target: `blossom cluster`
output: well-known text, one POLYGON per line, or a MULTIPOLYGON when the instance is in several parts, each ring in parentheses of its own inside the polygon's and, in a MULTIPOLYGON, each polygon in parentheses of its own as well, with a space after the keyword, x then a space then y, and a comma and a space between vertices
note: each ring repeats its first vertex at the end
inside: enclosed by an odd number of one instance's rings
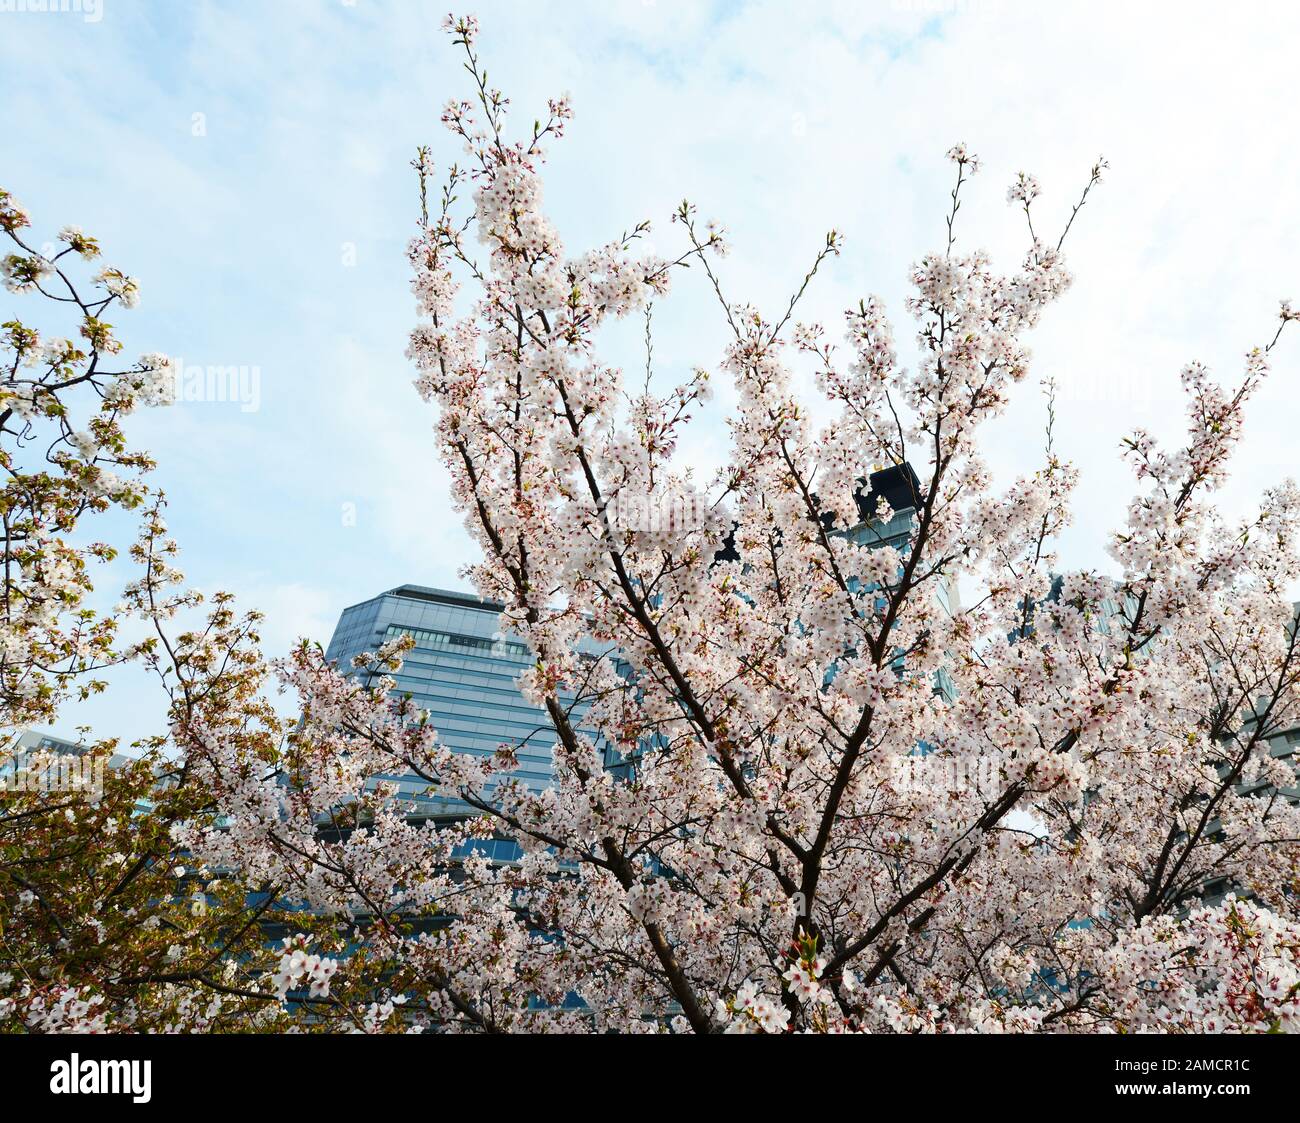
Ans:
POLYGON ((118 268, 104 267, 90 277, 99 294, 88 296, 74 269, 100 256, 98 240, 77 227, 64 226, 53 244, 62 248, 37 250, 24 239, 31 216, 8 192, 0 189, 0 228, 15 250, 0 259, 0 274, 9 293, 43 303, 50 312, 73 317, 75 336, 45 332, 15 317, 0 324, 0 462, 6 477, 0 496, 5 513, 4 560, 7 593, 0 607, 0 694, 6 728, 19 728, 33 721, 51 722, 62 698, 103 688, 93 673, 121 658, 112 645, 116 622, 85 607, 94 565, 112 558, 109 544, 78 542, 73 532, 84 515, 140 506, 147 492, 142 476, 153 466, 147 453, 129 448, 120 421, 137 408, 170 402, 174 374, 166 356, 146 353, 136 364, 118 365, 114 358, 123 348, 106 316, 113 307, 134 308, 139 298, 139 283, 118 268))

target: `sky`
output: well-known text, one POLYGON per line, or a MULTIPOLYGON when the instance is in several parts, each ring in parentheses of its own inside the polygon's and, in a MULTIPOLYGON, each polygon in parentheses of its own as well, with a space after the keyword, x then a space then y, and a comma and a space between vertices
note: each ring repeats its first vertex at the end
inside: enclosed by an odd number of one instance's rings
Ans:
MULTIPOLYGON (((1035 366, 1010 409, 993 426, 986 455, 1003 485, 1041 463, 1045 412, 1038 379, 1059 383, 1057 449, 1082 470, 1074 524, 1059 545, 1063 566, 1107 568, 1106 542, 1134 489, 1117 447, 1137 425, 1170 442, 1183 433, 1178 370, 1199 359, 1226 381, 1240 376, 1244 351, 1272 337, 1278 299, 1300 295, 1300 224, 1294 220, 1300 149, 1293 140, 1300 5, 899 0, 808 3, 478 2, 481 58, 525 129, 553 94, 570 93, 577 114, 546 168, 546 206, 573 254, 650 218, 653 249, 675 257, 682 247, 668 216, 683 197, 728 228, 733 250, 719 270, 729 298, 780 314, 830 227, 847 239, 806 296, 800 315, 838 332, 843 310, 871 293, 886 299, 906 360, 913 336, 903 306, 909 265, 943 244, 952 143, 963 142, 985 162, 959 213, 958 249, 985 248, 1008 270, 1025 251, 1023 217, 1006 204, 1006 188, 1021 169, 1042 183, 1036 222, 1058 231, 1099 153, 1111 169, 1078 218, 1065 250, 1076 283, 1031 335, 1035 366)), ((446 8, 414 0, 0 0, 0 68, 6 87, 0 182, 30 208, 39 242, 71 222, 100 238, 106 261, 141 279, 142 305, 116 320, 129 354, 161 350, 197 367, 244 368, 244 400, 186 402, 132 417, 128 435, 154 453, 187 577, 202 590, 226 589, 266 613, 265 648, 280 655, 301 635, 327 643, 342 608, 404 582, 466 588, 458 572, 474 555, 431 440, 432 408, 418 399, 403 349, 416 317, 403 250, 419 212, 410 158, 426 142, 441 169, 461 155, 438 119, 448 98, 471 96, 467 76, 439 21, 446 8)), ((1246 514, 1263 489, 1293 474, 1300 378, 1300 331, 1275 351, 1275 374, 1249 408, 1246 442, 1220 504, 1231 515, 1246 514)), ((693 270, 655 310, 655 379, 665 385, 720 361, 727 333, 714 299, 693 270)), ((81 723, 128 740, 160 730, 160 694, 138 669, 123 670, 106 696, 62 715, 59 732, 81 723)), ((726 387, 681 449, 684 460, 706 470, 725 458, 726 387)), ((639 321, 609 331, 603 354, 640 375, 639 321)), ((106 604, 133 574, 119 563, 100 575, 106 604)), ((22 313, 19 297, 0 292, 0 320, 22 313)))

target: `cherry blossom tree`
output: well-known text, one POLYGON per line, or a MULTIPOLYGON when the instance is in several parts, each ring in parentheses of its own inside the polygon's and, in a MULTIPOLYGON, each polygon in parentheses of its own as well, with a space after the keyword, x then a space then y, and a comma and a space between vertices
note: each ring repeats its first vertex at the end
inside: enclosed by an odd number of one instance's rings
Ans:
POLYGON ((0 493, 5 581, 0 608, 0 935, 0 1027, 43 1031, 271 1026, 284 1014, 277 996, 244 993, 243 979, 265 959, 262 975, 297 948, 266 949, 261 924, 278 903, 188 864, 171 835, 175 825, 216 822, 212 793, 196 783, 175 738, 159 736, 137 743, 134 756, 109 769, 119 742, 111 737, 83 744, 75 768, 54 771, 60 759, 52 753, 23 754, 18 734, 29 723, 54 723, 62 704, 105 689, 102 672, 130 659, 156 670, 170 698, 169 722, 178 729, 210 707, 229 706, 246 725, 261 714, 271 736, 275 719, 255 695, 266 674, 254 648, 256 617, 236 618, 227 597, 217 596, 205 628, 174 634, 169 629, 178 614, 201 604, 173 564, 178 550, 163 521, 164 498, 146 481, 153 460, 128 444, 123 421, 138 408, 168 404, 174 393, 173 365, 155 352, 128 363, 108 316, 138 305, 138 281, 112 266, 89 272, 101 251, 96 237, 69 225, 46 243, 31 237, 29 214, 8 191, 0 190, 0 228, 14 249, 0 260, 6 290, 46 311, 50 328, 16 317, 3 323, 0 393, 0 493), (120 547, 91 537, 111 511, 139 516, 139 537, 128 549, 143 574, 111 614, 95 609, 96 569, 117 556, 120 547), (120 623, 134 613, 155 633, 130 644, 119 641, 120 623))
POLYGON ((1058 237, 1041 235, 1037 181, 1022 172, 1007 197, 1026 217, 1028 248, 1009 272, 957 247, 957 212, 981 165, 957 145, 945 243, 914 266, 906 311, 916 325, 906 367, 882 301, 867 297, 845 314, 844 341, 795 317, 802 294, 843 240, 830 232, 790 303, 774 316, 729 299, 716 265, 727 239, 685 202, 672 217, 682 252, 666 259, 643 252, 646 222, 587 252, 568 253, 543 209, 541 167, 572 112, 563 99, 519 136, 507 132, 508 100, 487 82, 471 18, 447 21, 473 91, 442 114, 465 154, 439 178, 429 149, 416 155, 421 220, 409 252, 420 319, 408 347, 458 508, 482 558, 466 574, 536 658, 518 684, 556 732, 553 785, 537 793, 519 781, 511 745, 486 758, 452 751, 391 677, 411 641, 401 638, 341 669, 308 643, 271 668, 258 655, 254 621, 219 599, 205 627, 170 641, 168 621, 184 603, 158 535, 145 528, 130 608, 159 628, 159 642, 143 654, 171 690, 170 736, 184 793, 157 851, 231 886, 225 913, 245 918, 242 959, 183 952, 188 969, 85 976, 106 1028, 132 1028, 123 1011, 131 981, 176 1023, 193 1019, 197 993, 223 1011, 211 1023, 365 1030, 522 1031, 1271 1031, 1300 1029, 1300 808, 1283 794, 1295 775, 1270 740, 1297 720, 1296 489, 1288 482, 1264 493, 1256 515, 1230 524, 1213 504, 1291 308, 1227 390, 1197 363, 1183 370, 1187 437, 1175 448, 1137 431, 1123 445, 1136 489, 1110 541, 1111 573, 1071 571, 1054 552, 1078 475, 1049 440, 1040 468, 1000 490, 979 452, 985 430, 1031 373, 1024 335, 1069 287, 1063 245, 1106 168, 1097 161, 1058 237), (664 390, 600 359, 601 329, 666 299, 685 276, 731 330, 721 361, 664 390), (726 465, 708 480, 682 467, 677 447, 720 378, 736 388, 726 465), (457 824, 420 821, 374 775, 410 774, 479 812, 457 824), (874 466, 896 466, 910 493, 905 507, 860 511, 874 466), (473 853, 474 841, 511 838, 523 857, 499 864, 473 853), (290 693, 301 720, 277 718, 265 695, 271 681, 290 693), (649 522, 618 517, 650 503, 699 515, 649 522), (818 409, 792 390, 800 364, 817 372, 818 409), (273 916, 285 933, 273 949, 250 938, 273 916), (880 535, 899 516, 902 540, 880 535))
POLYGON ((14 318, 0 326, 4 362, 0 396, 0 466, 4 473, 0 510, 3 515, 4 594, 0 606, 0 702, 13 725, 52 719, 60 703, 74 691, 82 696, 103 686, 92 674, 113 662, 114 618, 94 613, 84 601, 92 586, 90 568, 116 555, 108 543, 76 544, 74 532, 84 515, 137 507, 145 495, 141 474, 153 466, 147 454, 127 448, 120 421, 140 406, 160 404, 172 394, 171 367, 165 356, 151 353, 125 365, 117 357, 123 348, 106 316, 139 303, 139 282, 114 267, 103 267, 86 281, 76 269, 100 256, 98 241, 77 227, 65 226, 53 240, 36 249, 25 236, 31 224, 26 208, 0 188, 0 229, 15 250, 0 258, 0 274, 9 293, 44 297, 50 313, 61 312, 59 327, 74 332, 70 339, 14 318))

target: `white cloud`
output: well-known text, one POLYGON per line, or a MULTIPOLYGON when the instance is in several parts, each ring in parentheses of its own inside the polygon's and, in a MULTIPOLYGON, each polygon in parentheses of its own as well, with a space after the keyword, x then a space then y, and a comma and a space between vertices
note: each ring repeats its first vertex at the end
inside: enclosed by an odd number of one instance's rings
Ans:
MULTIPOLYGON (((478 3, 484 60, 527 123, 550 94, 570 90, 579 116, 552 156, 546 198, 574 252, 651 217, 659 251, 677 244, 667 217, 684 194, 731 229, 735 250, 722 269, 729 296, 779 311, 831 225, 849 237, 801 312, 838 330, 841 309, 876 291, 889 301, 901 343, 911 337, 901 306, 907 265, 940 242, 950 172, 942 152, 961 139, 987 161, 960 214, 960 246, 986 245, 1007 266, 1024 246, 1021 219, 1003 202, 1006 183, 1023 167, 1043 181, 1042 222, 1062 223, 1094 157, 1104 151, 1113 169, 1078 221, 1068 249, 1077 284, 1035 334, 1036 373, 994 432, 993 467, 1003 481, 1037 465, 1044 411, 1033 380, 1053 374, 1062 385, 1058 445, 1084 469, 1076 525, 1062 544, 1067 565, 1104 565, 1104 532, 1118 522, 1131 487, 1115 448, 1133 424, 1178 439, 1177 371, 1194 357, 1235 378, 1244 350, 1270 333, 1277 297, 1296 295, 1300 231, 1292 216, 1300 150, 1287 138, 1298 89, 1292 50, 1300 25, 1294 5, 1019 3, 1003 0, 705 4, 478 3)), ((446 483, 402 352, 413 315, 402 249, 416 212, 409 160, 417 143, 432 141, 441 166, 459 156, 437 121, 443 101, 468 89, 457 58, 425 6, 396 3, 157 6, 116 0, 93 29, 65 20, 6 20, 0 58, 12 95, 4 182, 52 229, 73 220, 102 237, 111 259, 144 277, 146 305, 123 326, 131 341, 206 362, 260 365, 264 407, 255 415, 210 405, 141 420, 140 439, 158 454, 187 568, 205 585, 285 602, 268 638, 285 643, 295 627, 328 628, 339 608, 403 581, 450 584, 473 550, 446 497, 446 483), (207 113, 207 137, 189 135, 193 111, 207 113), (357 526, 343 526, 341 504, 357 502, 357 526), (356 266, 341 264, 342 243, 356 246, 356 266)), ((1250 408, 1247 441, 1223 503, 1237 511, 1292 467, 1300 339, 1279 347, 1276 376, 1250 408)), ((717 364, 727 337, 711 294, 693 270, 656 311, 656 372, 665 379, 717 364)), ((722 458, 724 392, 682 449, 699 466, 722 458)), ((610 356, 640 371, 640 325, 610 333, 610 356)))

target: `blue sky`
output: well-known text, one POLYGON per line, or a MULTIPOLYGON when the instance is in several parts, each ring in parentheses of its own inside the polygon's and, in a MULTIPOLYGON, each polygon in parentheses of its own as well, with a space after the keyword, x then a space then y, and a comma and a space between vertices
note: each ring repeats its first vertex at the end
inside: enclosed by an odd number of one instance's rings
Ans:
MULTIPOLYGON (((667 216, 684 195, 728 226, 735 249, 722 270, 731 298, 781 308, 831 225, 848 235, 845 251, 810 295, 804 315, 838 329, 840 310, 871 292, 889 301, 900 341, 911 341, 901 304, 908 264, 940 243, 949 174, 942 152, 960 139, 986 160, 960 216, 959 246, 985 245, 1006 266, 1023 250, 1023 224, 1005 203, 1005 188, 1022 167, 1043 182, 1040 222, 1059 227, 1096 154, 1105 152, 1113 171, 1078 221, 1069 255, 1077 285, 1035 334, 1036 374, 1061 381, 1059 445, 1085 472, 1064 562, 1104 566, 1103 540, 1131 490, 1115 449, 1132 425, 1178 435, 1177 370, 1192 358, 1234 377, 1244 349, 1270 335, 1277 298, 1299 295, 1300 225, 1293 220, 1300 151, 1288 138, 1298 91, 1292 56, 1300 15, 1289 6, 1020 4, 1005 0, 797 4, 477 3, 483 59, 528 124, 551 93, 570 92, 577 115, 547 174, 547 202, 573 253, 650 217, 661 253, 678 248, 667 216)), ((156 454, 186 572, 201 589, 227 588, 268 613, 267 648, 283 652, 302 633, 326 642, 342 607, 405 581, 456 587, 470 550, 429 437, 432 415, 415 394, 403 352, 414 314, 402 252, 417 210, 409 161, 417 144, 429 142, 441 167, 459 155, 437 120, 446 98, 469 93, 456 54, 438 28, 442 7, 408 0, 214 2, 103 0, 101 17, 0 9, 0 66, 7 87, 0 181, 31 209, 40 239, 73 222, 100 236, 107 261, 142 279, 142 306, 118 320, 130 353, 162 350, 190 364, 258 368, 260 408, 247 413, 231 402, 190 402, 133 419, 133 438, 156 454)), ((1252 407, 1247 446, 1223 504, 1234 513, 1293 469, 1300 338, 1279 349, 1276 377, 1252 407)), ((718 362, 725 335, 708 293, 688 274, 657 313, 657 375, 666 380, 718 362)), ((128 670, 107 698, 66 717, 130 739, 158 728, 157 692, 128 670)), ((997 427, 989 456, 1001 481, 1034 468, 1041 445, 1043 403, 1030 384, 997 427)), ((703 467, 721 460, 725 391, 682 454, 703 467)), ((609 333, 609 356, 636 365, 640 324, 609 333)), ((120 566, 105 576, 106 597, 129 574, 120 566)), ((5 319, 21 298, 0 294, 5 319)))

